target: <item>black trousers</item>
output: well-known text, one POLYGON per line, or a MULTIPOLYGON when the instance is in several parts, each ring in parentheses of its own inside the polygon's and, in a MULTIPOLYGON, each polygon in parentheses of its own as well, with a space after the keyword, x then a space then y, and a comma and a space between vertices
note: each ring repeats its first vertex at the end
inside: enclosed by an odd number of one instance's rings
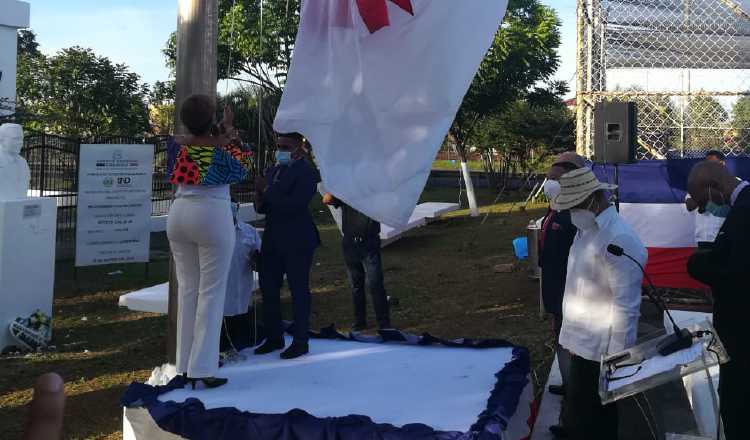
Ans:
POLYGON ((265 252, 262 256, 260 275, 260 285, 263 295, 263 305, 264 325, 268 339, 272 341, 279 341, 283 339, 282 328, 282 318, 280 298, 280 292, 283 282, 283 276, 286 274, 289 287, 291 291, 293 305, 294 331, 293 335, 295 342, 307 343, 309 336, 311 305, 311 294, 309 284, 311 267, 315 250, 307 252, 289 252, 281 253, 265 252))
POLYGON ((376 237, 364 240, 345 237, 343 241, 343 251, 353 298, 355 324, 366 326, 367 317, 366 308, 367 310, 365 291, 369 290, 379 328, 387 328, 391 326, 388 301, 385 289, 380 248, 380 238, 376 237))
POLYGON ((256 337, 254 333, 255 327, 251 310, 247 313, 233 316, 225 316, 222 323, 222 327, 220 339, 220 351, 223 352, 233 348, 239 351, 254 345, 256 337))
POLYGON ((561 315, 553 315, 553 321, 555 340, 556 345, 555 349, 558 361, 558 364, 561 375, 563 388, 567 387, 568 378, 570 369, 571 357, 571 353, 559 344, 559 340, 563 319, 561 315))
POLYGON ((720 373, 719 392, 721 417, 724 425, 725 439, 730 440, 746 439, 746 418, 750 409, 750 388, 748 384, 747 375, 750 370, 750 360, 743 356, 733 357, 728 363, 720 366, 720 373))
POLYGON ((571 438, 578 440, 616 440, 618 435, 618 416, 616 404, 602 406, 598 391, 600 368, 599 363, 587 360, 578 356, 573 356, 571 360, 563 414, 563 423, 571 438))

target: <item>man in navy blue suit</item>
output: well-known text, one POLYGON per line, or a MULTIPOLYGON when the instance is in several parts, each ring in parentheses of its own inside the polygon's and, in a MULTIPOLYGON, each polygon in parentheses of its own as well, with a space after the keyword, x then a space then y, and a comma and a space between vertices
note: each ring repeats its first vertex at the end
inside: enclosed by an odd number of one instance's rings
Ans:
POLYGON ((285 273, 291 291, 294 314, 293 342, 289 348, 280 355, 284 359, 292 359, 308 353, 308 337, 311 303, 309 281, 314 252, 320 243, 319 235, 309 210, 309 204, 317 190, 318 176, 314 169, 303 159, 304 138, 298 133, 278 134, 276 158, 276 165, 267 172, 265 179, 261 177, 256 178, 256 208, 258 212, 266 215, 266 226, 263 236, 261 252, 260 285, 263 295, 264 325, 266 329, 267 338, 263 345, 255 350, 255 354, 266 354, 284 348, 280 299, 280 291, 285 273))

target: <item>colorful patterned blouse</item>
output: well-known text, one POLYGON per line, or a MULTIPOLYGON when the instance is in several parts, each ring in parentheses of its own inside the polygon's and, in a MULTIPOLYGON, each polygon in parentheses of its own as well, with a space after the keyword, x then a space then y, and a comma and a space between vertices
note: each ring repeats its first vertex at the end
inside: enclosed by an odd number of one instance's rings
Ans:
POLYGON ((206 145, 199 145, 181 146, 176 161, 170 182, 176 185, 230 185, 244 181, 250 172, 252 164, 252 153, 244 151, 234 143, 222 148, 206 145))

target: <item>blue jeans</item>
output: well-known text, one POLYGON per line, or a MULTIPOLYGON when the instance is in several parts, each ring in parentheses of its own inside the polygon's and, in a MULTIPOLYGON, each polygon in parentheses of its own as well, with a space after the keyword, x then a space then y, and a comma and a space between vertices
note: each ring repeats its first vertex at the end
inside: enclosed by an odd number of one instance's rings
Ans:
POLYGON ((380 249, 380 237, 375 237, 367 239, 360 239, 349 237, 343 237, 343 251, 353 298, 355 324, 365 326, 367 319, 365 290, 369 290, 372 299, 378 326, 382 329, 391 327, 387 295, 385 290, 380 249))

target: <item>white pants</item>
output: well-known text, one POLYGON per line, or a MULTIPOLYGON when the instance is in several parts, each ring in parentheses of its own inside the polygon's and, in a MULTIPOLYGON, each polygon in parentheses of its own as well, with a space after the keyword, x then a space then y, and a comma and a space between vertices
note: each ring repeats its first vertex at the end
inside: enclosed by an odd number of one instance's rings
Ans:
POLYGON ((229 269, 234 248, 235 233, 229 200, 201 197, 180 197, 175 200, 169 211, 167 233, 175 263, 178 283, 178 306, 176 366, 178 373, 184 373, 193 378, 214 377, 218 369, 220 334, 229 269))

